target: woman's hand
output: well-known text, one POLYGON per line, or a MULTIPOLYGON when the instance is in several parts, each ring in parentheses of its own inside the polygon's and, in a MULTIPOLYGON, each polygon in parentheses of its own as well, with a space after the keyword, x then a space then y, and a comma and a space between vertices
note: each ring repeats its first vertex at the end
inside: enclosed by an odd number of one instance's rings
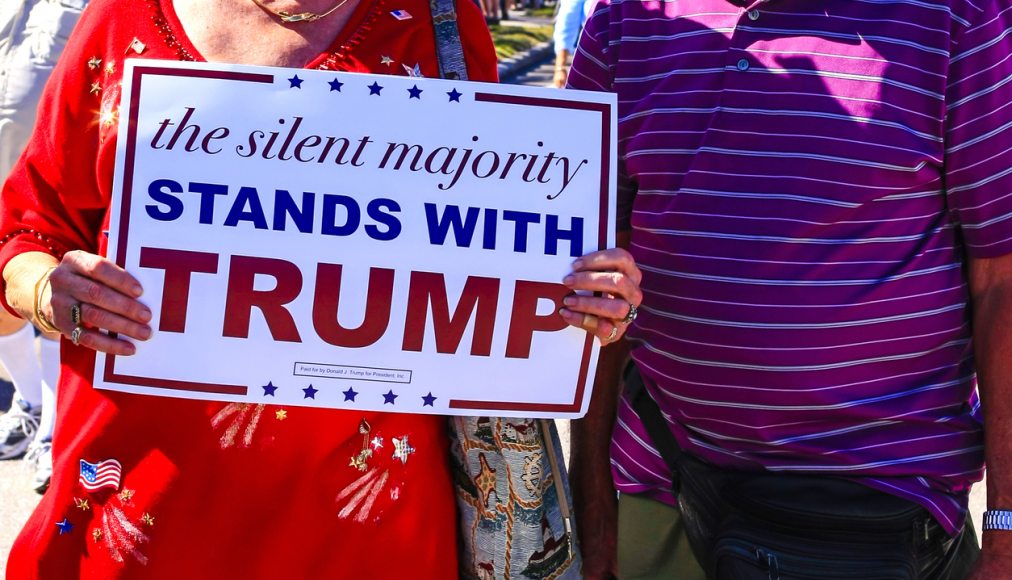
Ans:
POLYGON ((630 253, 620 247, 587 254, 573 263, 573 272, 563 280, 563 284, 575 291, 598 292, 600 296, 577 294, 566 297, 560 314, 568 324, 585 329, 598 337, 603 345, 618 340, 635 317, 643 297, 639 287, 643 276, 630 253))
POLYGON ((136 347, 129 341, 111 336, 107 332, 139 340, 147 340, 153 334, 149 325, 152 315, 150 309, 137 300, 143 293, 141 285, 134 277, 108 259, 81 250, 66 253, 61 262, 49 275, 49 282, 42 287, 39 298, 39 313, 62 333, 78 344, 100 351, 116 355, 133 355, 136 347))

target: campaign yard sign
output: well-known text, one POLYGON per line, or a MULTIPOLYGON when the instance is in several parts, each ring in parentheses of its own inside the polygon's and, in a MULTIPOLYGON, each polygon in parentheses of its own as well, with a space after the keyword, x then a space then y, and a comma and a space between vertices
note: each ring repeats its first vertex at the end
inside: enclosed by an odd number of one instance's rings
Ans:
POLYGON ((384 75, 133 59, 126 64, 108 257, 137 277, 146 290, 142 300, 154 310, 154 336, 129 357, 99 354, 94 383, 100 388, 157 396, 393 412, 574 418, 586 412, 598 350, 590 334, 565 325, 557 313, 568 290, 560 283, 575 257, 613 245, 616 103, 613 95, 384 75))

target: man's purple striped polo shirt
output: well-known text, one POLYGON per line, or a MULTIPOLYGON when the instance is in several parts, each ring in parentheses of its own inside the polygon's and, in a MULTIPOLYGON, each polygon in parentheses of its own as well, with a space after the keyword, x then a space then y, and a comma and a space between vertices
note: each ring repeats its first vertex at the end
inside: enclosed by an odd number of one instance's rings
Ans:
MULTIPOLYGON (((1012 7, 1007 0, 778 0, 742 6, 724 0, 614 1, 597 9, 582 37, 570 79, 573 88, 618 92, 621 166, 619 224, 632 227, 632 250, 643 272, 644 305, 630 333, 634 357, 684 449, 723 467, 840 474, 926 506, 950 533, 962 527, 969 487, 982 476, 982 434, 976 393, 964 260, 1012 254, 1012 7)), ((670 499, 667 471, 630 406, 623 400, 613 438, 612 463, 618 490, 670 499)))

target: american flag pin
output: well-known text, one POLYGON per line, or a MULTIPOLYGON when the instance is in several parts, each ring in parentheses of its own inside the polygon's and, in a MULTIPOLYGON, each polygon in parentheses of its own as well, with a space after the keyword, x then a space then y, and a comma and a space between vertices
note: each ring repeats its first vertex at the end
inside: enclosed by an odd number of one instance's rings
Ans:
POLYGON ((411 14, 405 10, 394 10, 389 13, 395 18, 400 21, 407 20, 412 18, 411 14))
POLYGON ((142 54, 146 49, 146 45, 140 40, 136 37, 134 37, 128 46, 126 51, 127 55, 131 50, 137 54, 142 54))
POLYGON ((118 490, 120 486, 122 470, 121 464, 116 459, 109 459, 93 464, 82 459, 80 462, 80 469, 79 482, 85 490, 92 492, 107 487, 118 490))

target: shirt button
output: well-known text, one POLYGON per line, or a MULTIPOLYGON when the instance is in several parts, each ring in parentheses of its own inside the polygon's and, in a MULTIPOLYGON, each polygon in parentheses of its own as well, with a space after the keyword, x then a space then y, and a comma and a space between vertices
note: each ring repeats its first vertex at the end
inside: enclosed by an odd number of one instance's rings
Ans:
POLYGON ((750 64, 748 60, 743 58, 737 62, 736 66, 738 70, 743 72, 748 70, 750 68, 750 64))
POLYGON ((754 21, 758 20, 760 16, 760 12, 756 9, 751 9, 753 10, 748 11, 748 18, 753 21, 754 21))

